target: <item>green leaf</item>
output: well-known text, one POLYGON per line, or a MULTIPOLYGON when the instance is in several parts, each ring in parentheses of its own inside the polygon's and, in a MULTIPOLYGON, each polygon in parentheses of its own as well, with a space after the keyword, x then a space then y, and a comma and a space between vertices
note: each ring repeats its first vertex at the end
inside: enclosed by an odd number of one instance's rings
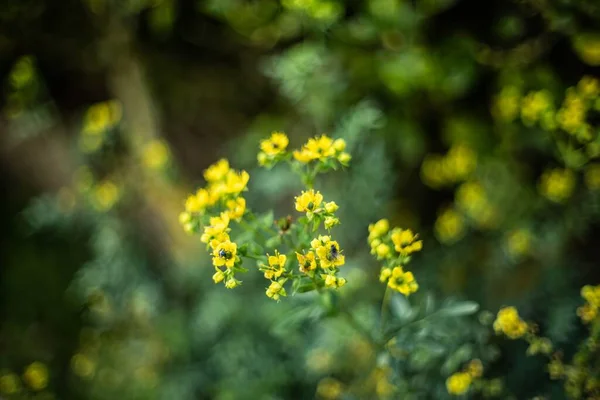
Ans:
POLYGON ((302 278, 295 281, 294 282, 292 286, 293 293, 304 293, 312 291, 316 289, 316 287, 313 281, 309 278, 302 278))
POLYGON ((470 315, 476 313, 479 309, 479 305, 472 301, 465 301, 445 306, 445 307, 439 310, 440 315, 446 316, 450 317, 450 316, 454 317, 470 315))

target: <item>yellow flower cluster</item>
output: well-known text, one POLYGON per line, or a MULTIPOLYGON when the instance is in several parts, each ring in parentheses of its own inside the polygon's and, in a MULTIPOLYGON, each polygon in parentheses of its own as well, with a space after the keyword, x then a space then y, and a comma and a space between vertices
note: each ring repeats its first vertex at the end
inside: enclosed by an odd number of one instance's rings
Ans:
POLYGON ((306 191, 302 191, 301 195, 295 198, 295 207, 297 211, 305 213, 309 221, 316 215, 321 218, 324 218, 324 222, 325 228, 329 230, 334 226, 340 223, 338 218, 334 214, 339 207, 335 202, 331 202, 323 203, 323 197, 321 193, 312 189, 306 191))
POLYGON ((578 308, 577 313, 584 323, 588 323, 598 318, 600 314, 600 285, 596 286, 586 285, 581 290, 581 296, 587 301, 584 305, 578 308))
POLYGON ((494 322, 493 327, 496 333, 502 333, 511 339, 516 339, 525 335, 528 331, 528 324, 519 317, 518 312, 515 307, 505 307, 500 309, 494 322))
POLYGON ((456 395, 462 395, 468 391, 474 379, 481 378, 483 371, 483 367, 481 361, 477 359, 470 362, 463 371, 452 374, 446 381, 446 387, 449 394, 456 395))
POLYGON ((506 243, 506 249, 509 255, 513 257, 520 257, 528 253, 530 249, 531 245, 532 237, 530 231, 525 229, 518 229, 512 231, 508 233, 506 243))
POLYGON ((468 178, 475 169, 477 164, 477 155, 472 149, 465 145, 461 144, 457 144, 449 149, 448 153, 443 156, 438 154, 434 154, 426 156, 421 167, 421 177, 423 182, 427 185, 433 188, 438 188, 460 182, 468 178))
POLYGON ((381 219, 368 227, 369 232, 368 241, 371 248, 371 253, 379 260, 384 260, 385 263, 380 272, 380 281, 387 284, 388 287, 407 296, 418 290, 418 285, 412 272, 403 270, 403 266, 410 260, 410 255, 422 249, 422 241, 418 240, 418 235, 413 233, 410 229, 402 229, 397 227, 390 230, 389 220, 385 219, 381 219))
POLYGON ((307 164, 314 161, 324 162, 324 163, 336 160, 342 165, 347 166, 351 158, 349 154, 344 151, 346 147, 346 142, 342 139, 338 139, 334 140, 325 134, 312 138, 310 138, 306 144, 304 144, 300 150, 295 150, 293 153, 293 158, 303 164, 307 164))
POLYGON ((309 276, 317 274, 324 280, 325 287, 334 288, 342 287, 346 282, 345 278, 337 277, 338 268, 345 264, 345 258, 337 241, 331 240, 331 236, 325 236, 321 235, 311 241, 311 249, 305 254, 301 254, 297 253, 297 257, 300 269, 306 272, 309 276), (313 268, 313 261, 317 267, 313 268), (320 268, 320 272, 315 268, 320 268))
POLYGON ((543 196, 556 203, 563 203, 570 198, 575 188, 576 182, 576 177, 573 171, 569 169, 564 169, 556 168, 545 171, 540 178, 539 186, 539 190, 543 196))
MULTIPOLYGON (((204 215, 207 210, 220 207, 225 208, 225 213, 228 219, 239 221, 246 211, 246 201, 240 194, 247 189, 247 184, 249 180, 249 174, 245 171, 236 171, 230 168, 228 161, 226 159, 222 159, 205 169, 204 176, 207 182, 206 187, 198 189, 196 193, 188 196, 185 202, 185 210, 179 215, 179 220, 186 232, 190 233, 194 232, 199 228, 200 222, 200 217, 204 215)), ((210 235, 212 229, 208 228, 209 232, 204 231, 210 235)), ((207 244, 211 241, 203 241, 207 244)))
POLYGON ((259 165, 264 166, 272 165, 281 159, 286 155, 289 142, 289 140, 285 133, 281 132, 273 132, 269 138, 264 140, 260 144, 261 151, 257 155, 259 165))
POLYGON ((519 113, 521 98, 521 94, 518 88, 514 86, 507 86, 502 89, 499 94, 495 97, 492 108, 492 115, 498 120, 504 122, 511 122, 516 118, 519 113))
POLYGON ((114 100, 93 104, 87 111, 84 117, 82 129, 82 133, 79 144, 81 149, 84 153, 92 153, 98 150, 105 141, 107 132, 118 124, 122 117, 122 108, 119 102, 114 100))
POLYGON ((286 296, 287 294, 283 286, 287 280, 287 278, 280 279, 286 270, 286 266, 287 256, 284 254, 280 254, 276 249, 274 255, 267 255, 267 264, 259 264, 259 269, 264 273, 264 277, 272 282, 270 284, 266 291, 267 296, 275 300, 279 300, 281 296, 286 296))
POLYGON ((553 116, 552 106, 552 98, 549 92, 545 90, 541 90, 539 91, 533 91, 529 93, 522 99, 521 106, 521 118, 524 124, 528 126, 532 126, 537 122, 553 116))

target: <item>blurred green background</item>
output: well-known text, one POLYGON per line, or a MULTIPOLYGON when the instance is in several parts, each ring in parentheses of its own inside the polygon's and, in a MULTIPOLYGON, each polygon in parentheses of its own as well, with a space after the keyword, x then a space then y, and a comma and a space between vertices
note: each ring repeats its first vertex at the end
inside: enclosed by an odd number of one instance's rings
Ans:
MULTIPOLYGON (((563 398, 560 384, 548 380, 543 359, 525 356, 526 344, 496 338, 480 322, 485 315, 431 322, 426 331, 403 331, 404 355, 388 363, 392 372, 380 372, 382 361, 343 321, 319 318, 310 297, 290 297, 278 304, 264 296, 264 278, 248 273, 241 288, 229 291, 211 282, 210 260, 198 238, 186 236, 176 220, 187 194, 202 185, 202 170, 222 157, 250 173, 248 205, 261 213, 273 208, 277 217, 293 214, 293 197, 302 187, 285 168, 259 170, 255 159, 260 140, 275 130, 286 131, 294 148, 318 133, 344 138, 353 157, 351 168, 328 175, 315 186, 340 205, 341 227, 335 236, 346 251, 348 287, 341 290, 367 325, 376 325, 383 289, 377 280, 379 267, 368 255, 367 224, 388 216, 393 224, 413 229, 424 239, 424 250, 410 264, 422 290, 410 302, 434 308, 446 299, 471 299, 493 313, 502 305, 513 305, 569 356, 586 332, 575 313, 581 285, 600 282, 597 247, 600 243, 600 129, 600 89, 594 78, 600 64, 600 4, 595 0, 348 0, 62 0, 4 0, 0 6, 0 133, 1 236, 0 253, 0 375, 19 378, 0 380, 0 388, 9 399, 365 399, 388 398, 382 374, 398 389, 392 398, 446 398, 444 379, 471 358, 482 358, 487 379, 500 378, 513 398, 563 398), (39 370, 23 374, 33 361, 39 370)), ((396 314, 411 313, 409 302, 397 298, 396 314)))

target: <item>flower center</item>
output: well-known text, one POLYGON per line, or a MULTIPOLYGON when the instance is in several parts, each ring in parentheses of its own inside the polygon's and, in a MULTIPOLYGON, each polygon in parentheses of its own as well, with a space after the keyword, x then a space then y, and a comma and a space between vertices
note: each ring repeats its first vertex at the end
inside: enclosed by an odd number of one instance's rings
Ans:
POLYGON ((223 249, 221 249, 218 254, 219 254, 220 257, 226 259, 230 259, 231 257, 231 252, 227 251, 223 249))

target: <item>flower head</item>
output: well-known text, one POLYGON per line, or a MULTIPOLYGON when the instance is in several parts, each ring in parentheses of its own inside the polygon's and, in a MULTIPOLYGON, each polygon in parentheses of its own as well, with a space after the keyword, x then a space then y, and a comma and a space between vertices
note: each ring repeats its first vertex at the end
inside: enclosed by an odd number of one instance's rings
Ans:
POLYGON ((322 268, 332 268, 342 266, 345 262, 345 257, 341 253, 339 245, 337 241, 333 241, 327 236, 320 236, 318 239, 314 239, 311 243, 319 259, 320 264, 322 268))
POLYGON ((446 381, 446 387, 449 394, 457 395, 461 395, 467 392, 471 384, 472 380, 471 375, 465 372, 459 372, 451 375, 446 381))
POLYGON ((285 270, 285 266, 287 258, 286 255, 281 254, 275 249, 275 255, 268 256, 268 266, 263 266, 261 270, 264 270, 264 275, 266 279, 271 279, 278 278, 282 275, 285 270))
POLYGON ((315 192, 313 189, 306 191, 302 191, 301 195, 296 197, 295 206, 296 210, 300 212, 306 212, 308 217, 312 218, 313 213, 319 208, 323 200, 322 194, 318 191, 315 192))
POLYGON ((389 221, 386 219, 382 219, 373 224, 370 224, 368 228, 369 234, 368 239, 370 244, 374 240, 386 234, 389 230, 389 221))
POLYGON ((47 386, 48 380, 48 370, 46 366, 42 363, 36 361, 29 365, 26 369, 23 375, 24 381, 34 390, 38 391, 43 389, 47 386))
POLYGON ((238 221, 242 218, 245 212, 246 208, 246 200, 240 196, 235 199, 231 199, 227 201, 226 205, 228 209, 227 213, 230 219, 238 221))
POLYGON ((414 278, 413 273, 409 271, 405 272, 401 267, 394 267, 388 280, 388 287, 399 292, 404 295, 407 296, 417 291, 419 286, 414 278))
POLYGON ((207 182, 216 182, 222 180, 226 176, 230 169, 228 160, 224 159, 220 159, 220 160, 208 167, 204 172, 204 176, 207 182))
POLYGON ((269 138, 262 141, 260 145, 261 151, 269 157, 274 157, 285 152, 287 147, 289 143, 289 140, 285 133, 281 132, 273 132, 269 138))
POLYGON ((401 255, 406 256, 418 251, 422 250, 422 241, 417 239, 418 235, 413 233, 409 228, 405 230, 397 228, 392 231, 391 238, 394 244, 396 251, 401 255))
POLYGON ((286 296, 286 292, 284 287, 283 286, 282 282, 274 281, 272 281, 270 285, 266 290, 266 294, 268 297, 273 299, 279 301, 280 297, 282 296, 286 296))
POLYGON ((325 287, 332 288, 339 288, 346 284, 346 279, 341 277, 337 277, 333 274, 322 274, 321 276, 324 280, 325 287))
POLYGON ((210 224, 204 228, 204 232, 201 237, 201 242, 213 245, 212 241, 216 239, 220 242, 230 239, 227 234, 229 230, 228 226, 230 221, 229 214, 224 212, 218 216, 214 217, 210 217, 210 224))
POLYGON ((496 319, 493 325, 494 329, 497 333, 504 333, 508 338, 515 339, 522 337, 528 331, 528 324, 519 318, 518 312, 515 307, 504 307, 499 311, 496 319))
POLYGON ((299 265, 300 272, 306 273, 315 270, 317 265, 314 251, 310 251, 306 254, 296 253, 296 254, 299 265))
POLYGON ((229 194, 238 194, 246 189, 247 184, 249 180, 249 174, 245 171, 239 171, 229 170, 225 177, 225 192, 229 194))
POLYGON ((334 156, 336 151, 333 145, 333 140, 326 135, 321 135, 321 136, 309 139, 304 147, 311 155, 312 159, 318 159, 323 160, 329 157, 334 156))
POLYGON ((236 262, 237 248, 237 244, 228 240, 227 240, 220 243, 214 248, 213 253, 213 266, 220 267, 224 266, 228 268, 232 268, 236 262))
POLYGON ((336 212, 334 211, 337 211, 339 207, 334 201, 329 202, 325 203, 324 207, 326 212, 332 214, 336 212))

